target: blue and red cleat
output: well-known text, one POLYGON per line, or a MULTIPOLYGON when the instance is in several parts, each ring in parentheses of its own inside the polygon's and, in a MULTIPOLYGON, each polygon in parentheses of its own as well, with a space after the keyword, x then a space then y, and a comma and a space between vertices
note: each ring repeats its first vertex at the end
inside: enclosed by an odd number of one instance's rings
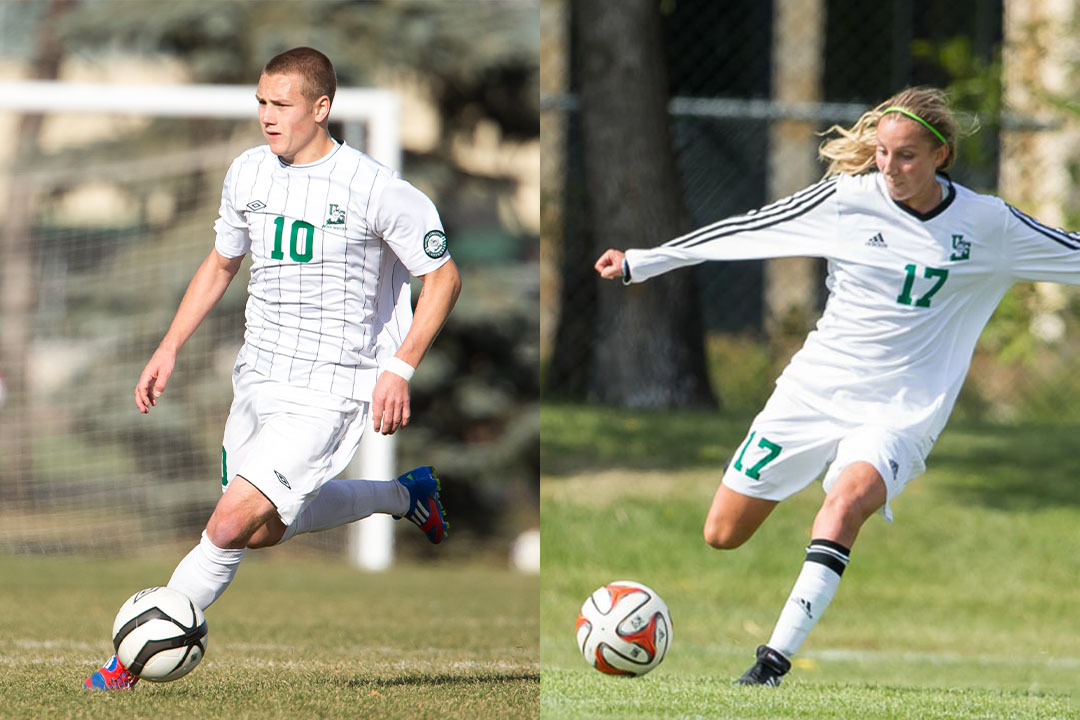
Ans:
MULTIPOLYGON (((447 537, 449 525, 446 520, 439 496, 440 481, 435 472, 435 468, 430 466, 422 466, 404 474, 396 479, 409 491, 410 497, 409 508, 404 517, 419 527, 431 543, 439 544, 447 537)), ((401 519, 401 516, 394 515, 394 519, 401 519)))
POLYGON ((132 689, 138 681, 137 677, 131 673, 121 664, 116 655, 113 655, 102 668, 94 673, 85 680, 84 685, 86 689, 99 690, 123 690, 132 689))

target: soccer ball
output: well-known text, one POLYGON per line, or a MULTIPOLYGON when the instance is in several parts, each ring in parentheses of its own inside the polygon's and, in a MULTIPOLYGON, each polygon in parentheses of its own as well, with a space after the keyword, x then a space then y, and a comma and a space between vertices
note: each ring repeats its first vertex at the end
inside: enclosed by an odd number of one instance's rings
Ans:
POLYGON ((120 662, 132 673, 142 679, 157 682, 172 681, 184 676, 197 666, 205 653, 207 645, 207 625, 203 612, 185 594, 163 587, 153 587, 138 591, 122 605, 115 619, 113 627, 113 644, 120 662))
POLYGON ((640 676, 653 670, 664 658, 672 640, 672 624, 668 607, 655 591, 645 585, 631 581, 618 581, 600 587, 585 601, 577 618, 576 635, 579 648, 588 663, 596 669, 607 674, 640 676))

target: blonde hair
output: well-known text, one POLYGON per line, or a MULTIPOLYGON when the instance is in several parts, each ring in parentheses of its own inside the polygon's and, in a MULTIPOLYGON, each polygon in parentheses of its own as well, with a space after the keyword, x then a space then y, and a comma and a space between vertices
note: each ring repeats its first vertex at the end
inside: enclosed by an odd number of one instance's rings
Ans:
MULTIPOLYGON (((877 126, 886 109, 895 112, 902 109, 919 117, 945 139, 948 153, 938 170, 947 171, 952 167, 956 158, 956 147, 959 139, 975 131, 977 124, 973 120, 970 129, 963 130, 950 106, 948 96, 941 89, 926 87, 915 87, 905 89, 881 103, 872 110, 865 112, 850 129, 834 125, 825 131, 824 135, 835 133, 839 135, 822 143, 819 149, 819 158, 829 162, 826 177, 842 174, 858 175, 872 170, 875 166, 877 126)), ((941 144, 941 139, 925 126, 922 130, 935 147, 941 144)))

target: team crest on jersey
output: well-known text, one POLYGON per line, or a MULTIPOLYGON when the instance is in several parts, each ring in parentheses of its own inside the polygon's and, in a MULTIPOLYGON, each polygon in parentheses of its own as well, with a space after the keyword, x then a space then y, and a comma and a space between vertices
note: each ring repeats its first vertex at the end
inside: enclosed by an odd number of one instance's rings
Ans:
POLYGON ((970 242, 964 240, 962 234, 952 234, 952 246, 953 250, 949 260, 955 261, 966 260, 970 258, 970 242))
POLYGON ((423 244, 425 253, 432 258, 438 258, 444 255, 447 249, 447 240, 445 234, 439 230, 432 230, 425 234, 423 244))
POLYGON ((343 227, 346 222, 346 211, 337 204, 330 204, 328 209, 326 221, 324 223, 324 227, 334 226, 343 227))

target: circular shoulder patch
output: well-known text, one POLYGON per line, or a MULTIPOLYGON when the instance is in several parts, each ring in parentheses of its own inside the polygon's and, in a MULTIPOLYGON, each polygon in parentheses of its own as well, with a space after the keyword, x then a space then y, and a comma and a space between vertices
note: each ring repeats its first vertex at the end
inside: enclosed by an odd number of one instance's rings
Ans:
POLYGON ((423 243, 425 253, 432 258, 438 258, 444 255, 447 249, 447 240, 445 234, 439 230, 432 230, 425 234, 423 243))

